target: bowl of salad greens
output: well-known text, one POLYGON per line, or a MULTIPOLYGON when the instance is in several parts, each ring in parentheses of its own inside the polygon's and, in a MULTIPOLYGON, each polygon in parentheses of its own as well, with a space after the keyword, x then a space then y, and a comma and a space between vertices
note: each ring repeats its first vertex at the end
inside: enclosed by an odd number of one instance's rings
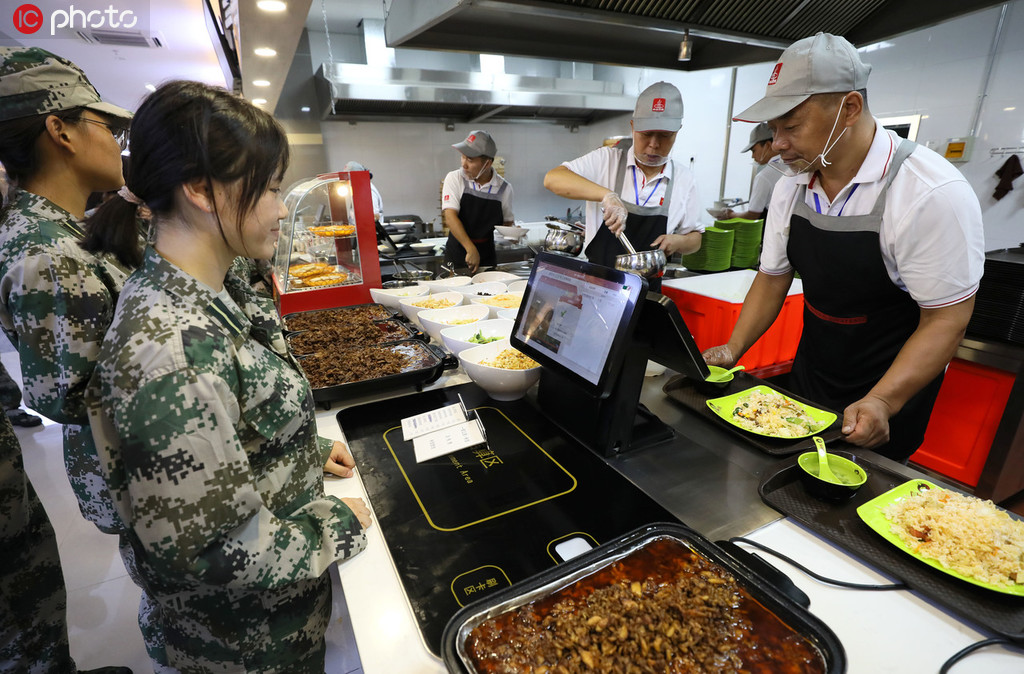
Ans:
POLYGON ((440 334, 442 342, 448 350, 457 355, 464 349, 505 339, 510 336, 514 321, 506 319, 487 319, 470 324, 453 326, 441 330, 440 334))

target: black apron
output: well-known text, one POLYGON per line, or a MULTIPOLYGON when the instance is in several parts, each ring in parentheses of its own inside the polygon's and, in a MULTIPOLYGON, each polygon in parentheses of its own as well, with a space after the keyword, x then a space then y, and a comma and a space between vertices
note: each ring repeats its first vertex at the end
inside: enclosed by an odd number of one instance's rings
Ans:
MULTIPOLYGON (((474 190, 468 180, 463 175, 464 189, 461 199, 458 216, 471 240, 476 247, 480 256, 479 267, 492 266, 497 265, 494 237, 494 226, 503 224, 504 220, 501 198, 508 183, 502 180, 499 188, 491 193, 474 190)), ((457 267, 466 267, 466 248, 450 233, 445 246, 445 260, 457 267)))
MULTIPOLYGON (((653 241, 659 236, 666 234, 670 199, 672 194, 672 185, 670 180, 662 203, 655 206, 644 206, 623 201, 627 211, 625 231, 630 241, 639 252, 649 250, 653 241)), ((603 223, 586 248, 585 253, 590 262, 614 268, 616 257, 628 252, 619 240, 603 223)), ((627 178, 626 172, 628 156, 632 151, 632 142, 626 144, 622 143, 618 146, 623 148, 621 159, 612 185, 624 185, 627 178)), ((661 279, 648 279, 649 290, 660 292, 661 279)), ((625 191, 620 187, 619 194, 625 191)))
MULTIPOLYGON (((804 290, 804 327, 792 368, 793 390, 842 414, 847 406, 863 397, 880 380, 920 321, 920 309, 909 293, 898 288, 888 276, 880 249, 879 232, 889 187, 905 159, 917 145, 904 139, 894 154, 885 184, 869 215, 843 217, 820 214, 806 204, 806 185, 800 189, 791 219, 787 253, 790 262, 802 278, 804 290)), ((920 446, 942 379, 942 373, 908 401, 889 421, 890 442, 873 450, 897 461, 904 461, 920 446)))

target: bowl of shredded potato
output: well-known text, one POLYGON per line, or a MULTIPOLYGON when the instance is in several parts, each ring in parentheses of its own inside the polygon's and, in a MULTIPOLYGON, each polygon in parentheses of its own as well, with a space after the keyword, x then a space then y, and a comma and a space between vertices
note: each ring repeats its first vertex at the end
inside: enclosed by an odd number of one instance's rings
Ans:
POLYGON ((475 383, 485 390, 491 398, 501 401, 517 400, 523 397, 526 393, 540 378, 541 368, 537 362, 512 347, 508 338, 466 349, 457 354, 465 371, 475 383))
POLYGON ((465 301, 463 296, 460 292, 450 291, 441 293, 435 293, 425 296, 401 298, 399 302, 400 307, 405 316, 415 323, 418 327, 423 328, 423 324, 419 321, 418 314, 425 310, 440 309, 462 305, 465 301))
POLYGON ((523 298, 523 292, 506 292, 496 295, 484 297, 475 296, 468 298, 470 302, 484 305, 490 308, 490 318, 496 318, 499 311, 510 309, 518 309, 523 298))

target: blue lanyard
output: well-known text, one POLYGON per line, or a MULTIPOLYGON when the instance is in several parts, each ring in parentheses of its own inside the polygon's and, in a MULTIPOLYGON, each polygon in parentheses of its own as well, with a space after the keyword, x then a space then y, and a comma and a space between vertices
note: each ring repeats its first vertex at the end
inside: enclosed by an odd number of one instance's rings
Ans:
POLYGON ((634 186, 634 191, 636 203, 639 206, 645 206, 652 196, 657 189, 657 185, 647 196, 642 205, 639 200, 640 193, 638 190, 636 176, 636 167, 634 164, 631 168, 633 169, 632 174, 634 186))
MULTIPOLYGON (((837 217, 842 215, 843 211, 859 185, 860 184, 855 184, 851 189, 839 212, 838 211, 837 217)), ((817 193, 813 193, 815 204, 816 211, 820 214, 822 213, 819 200, 817 193)))

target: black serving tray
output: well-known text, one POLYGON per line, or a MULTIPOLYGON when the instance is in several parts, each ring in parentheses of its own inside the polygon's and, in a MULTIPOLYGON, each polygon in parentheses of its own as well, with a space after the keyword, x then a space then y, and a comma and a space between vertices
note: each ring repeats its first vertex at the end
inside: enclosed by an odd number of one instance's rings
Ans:
POLYGON ((846 657, 842 644, 826 624, 695 531, 684 525, 665 522, 642 526, 616 539, 592 549, 564 563, 487 596, 462 608, 447 622, 442 639, 442 657, 450 673, 473 674, 473 670, 461 651, 466 638, 474 627, 489 618, 548 595, 604 567, 655 540, 668 537, 677 540, 699 554, 727 569, 757 601, 813 644, 824 656, 827 674, 840 674, 846 671, 846 657))
MULTIPOLYGON (((906 476, 858 456, 855 460, 868 471, 868 482, 848 501, 839 505, 822 502, 808 495, 801 485, 796 457, 788 459, 763 479, 758 488, 762 499, 765 503, 835 543, 864 562, 904 582, 913 590, 977 625, 1015 641, 1024 642, 1024 597, 1013 596, 979 587, 951 576, 920 561, 881 537, 860 519, 856 511, 859 506, 909 480, 906 476)), ((854 458, 850 452, 831 451, 846 458, 854 458)), ((1010 517, 1024 519, 1011 512, 1010 517)), ((940 485, 947 489, 959 491, 945 485, 940 485)))
MULTIPOLYGON (((675 376, 664 385, 663 390, 668 397, 702 417, 738 436, 764 453, 775 456, 787 456, 801 452, 815 450, 812 437, 796 439, 776 439, 748 432, 723 420, 706 406, 707 400, 737 393, 759 385, 767 386, 801 403, 820 409, 828 409, 815 402, 795 394, 772 383, 753 376, 741 371, 734 374, 734 379, 725 387, 710 393, 700 390, 693 380, 681 375, 675 376)), ((841 437, 842 414, 837 412, 837 420, 827 428, 816 434, 828 443, 841 437)))
MULTIPOLYGON (((435 346, 427 344, 417 339, 409 339, 400 341, 369 346, 396 350, 411 356, 413 360, 403 371, 390 375, 312 389, 314 401, 326 409, 330 409, 332 403, 370 393, 374 393, 407 387, 415 387, 417 391, 437 380, 444 370, 458 367, 458 360, 435 346)), ((299 357, 299 363, 302 364, 303 358, 299 357)))

